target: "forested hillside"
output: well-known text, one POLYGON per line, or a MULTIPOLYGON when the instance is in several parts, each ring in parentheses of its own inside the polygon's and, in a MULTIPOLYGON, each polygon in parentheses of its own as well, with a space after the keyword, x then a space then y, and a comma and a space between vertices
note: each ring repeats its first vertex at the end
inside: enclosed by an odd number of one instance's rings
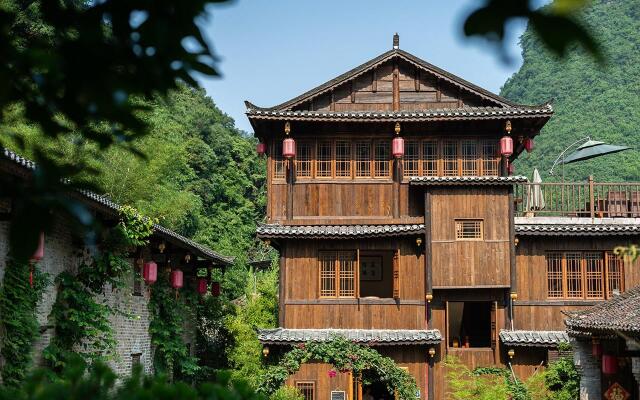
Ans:
POLYGON ((565 172, 568 179, 583 179, 592 173, 597 180, 640 180, 640 158, 637 152, 637 144, 640 139, 640 37, 640 6, 636 0, 594 0, 589 8, 584 11, 582 18, 600 40, 608 63, 603 66, 597 65, 590 56, 578 49, 571 52, 566 59, 560 60, 545 50, 529 27, 522 37, 521 43, 524 62, 520 70, 507 81, 501 91, 502 96, 521 103, 538 104, 553 98, 555 114, 536 141, 536 149, 528 156, 522 155, 516 164, 517 172, 531 177, 532 168, 538 167, 544 180, 559 179, 546 173, 559 153, 570 144, 580 138, 586 136, 613 144, 625 144, 636 149, 566 166, 565 172))

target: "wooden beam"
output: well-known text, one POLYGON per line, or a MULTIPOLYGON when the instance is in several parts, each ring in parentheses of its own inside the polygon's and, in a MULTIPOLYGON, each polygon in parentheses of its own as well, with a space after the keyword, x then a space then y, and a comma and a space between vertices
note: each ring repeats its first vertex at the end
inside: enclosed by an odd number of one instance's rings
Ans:
POLYGON ((416 92, 420 92, 421 88, 420 74, 420 70, 416 67, 414 67, 414 78, 415 90, 416 92))
POLYGON ((279 308, 278 313, 279 327, 284 327, 285 319, 285 301, 286 269, 286 261, 285 252, 286 248, 281 249, 281 254, 279 262, 279 308))
POLYGON ((377 92, 377 68, 375 68, 373 69, 372 80, 372 92, 377 92))
POLYGON ((437 102, 441 102, 441 92, 440 83, 440 79, 436 79, 436 100, 437 102))
POLYGON ((350 83, 350 87, 351 103, 355 103, 356 97, 354 88, 354 84, 353 79, 350 83))
POLYGON ((395 60, 393 66, 393 81, 392 85, 393 89, 393 111, 400 111, 400 102, 399 79, 399 73, 397 60, 395 60))

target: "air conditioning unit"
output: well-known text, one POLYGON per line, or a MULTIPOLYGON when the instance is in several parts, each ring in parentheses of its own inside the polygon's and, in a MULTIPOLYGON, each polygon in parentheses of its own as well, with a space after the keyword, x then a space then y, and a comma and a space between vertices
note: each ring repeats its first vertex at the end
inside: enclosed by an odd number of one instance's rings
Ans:
POLYGON ((330 400, 346 400, 346 395, 345 391, 331 391, 331 396, 330 400))

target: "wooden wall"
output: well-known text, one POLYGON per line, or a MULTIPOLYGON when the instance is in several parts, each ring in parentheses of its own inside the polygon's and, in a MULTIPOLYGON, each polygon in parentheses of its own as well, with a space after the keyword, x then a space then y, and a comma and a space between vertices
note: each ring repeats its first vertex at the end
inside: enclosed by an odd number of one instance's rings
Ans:
POLYGON ((509 208, 508 191, 507 187, 472 187, 460 188, 449 187, 428 189, 431 194, 430 228, 431 226, 433 287, 510 286, 509 208), (455 219, 482 219, 484 227, 484 239, 477 241, 456 240, 455 219))
POLYGON ((308 328, 425 329, 425 282, 423 246, 419 249, 414 241, 418 235, 401 238, 373 239, 358 240, 290 241, 284 243, 284 263, 281 267, 284 275, 285 287, 282 301, 284 301, 284 328, 308 328), (400 273, 400 300, 388 299, 319 299, 319 275, 318 252, 322 250, 356 250, 392 250, 399 249, 400 255, 399 263, 400 273))
MULTIPOLYGON (((326 400, 330 399, 330 392, 333 390, 345 391, 349 397, 350 391, 349 387, 350 381, 349 373, 342 373, 338 372, 336 377, 332 378, 328 378, 328 372, 331 368, 330 364, 314 362, 312 363, 303 364, 299 371, 289 377, 286 383, 294 387, 296 381, 314 381, 316 386, 316 400, 326 400)), ((383 346, 373 347, 383 355, 390 357, 401 367, 407 368, 408 372, 413 376, 417 383, 421 393, 421 399, 426 399, 427 387, 427 346, 395 346, 391 347, 383 346)), ((354 400, 352 395, 348 400, 354 400)))
MULTIPOLYGON (((549 238, 521 237, 516 248, 516 269, 518 293, 518 298, 514 306, 514 324, 516 329, 533 330, 565 330, 564 320, 566 316, 562 312, 586 308, 598 303, 598 300, 577 300, 547 299, 546 255, 548 251, 593 250, 610 251, 617 246, 626 244, 635 239, 622 237, 615 237, 603 238, 597 237, 549 238)), ((624 288, 629 289, 640 284, 640 264, 636 262, 632 265, 625 265, 624 288)))
POLYGON ((299 110, 340 111, 392 111, 394 98, 394 68, 397 68, 397 95, 399 99, 400 110, 421 110, 439 108, 454 108, 486 105, 487 102, 467 91, 461 90, 425 70, 400 59, 396 61, 391 60, 380 65, 374 69, 336 87, 331 91, 302 104, 294 109, 299 110))

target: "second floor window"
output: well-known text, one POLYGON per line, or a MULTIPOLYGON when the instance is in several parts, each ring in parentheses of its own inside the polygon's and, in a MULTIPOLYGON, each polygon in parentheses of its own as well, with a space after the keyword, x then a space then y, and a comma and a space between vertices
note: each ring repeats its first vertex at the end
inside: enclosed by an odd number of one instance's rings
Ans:
POLYGON ((320 297, 355 297, 356 293, 356 252, 352 251, 324 251, 319 253, 320 271, 320 297))
POLYGON ((455 219, 456 240, 483 240, 483 221, 478 219, 455 219))
POLYGON ((554 299, 602 299, 609 298, 615 293, 621 293, 624 289, 624 274, 623 261, 614 254, 610 252, 584 251, 570 251, 566 252, 550 252, 546 254, 547 274, 547 297, 554 299))

